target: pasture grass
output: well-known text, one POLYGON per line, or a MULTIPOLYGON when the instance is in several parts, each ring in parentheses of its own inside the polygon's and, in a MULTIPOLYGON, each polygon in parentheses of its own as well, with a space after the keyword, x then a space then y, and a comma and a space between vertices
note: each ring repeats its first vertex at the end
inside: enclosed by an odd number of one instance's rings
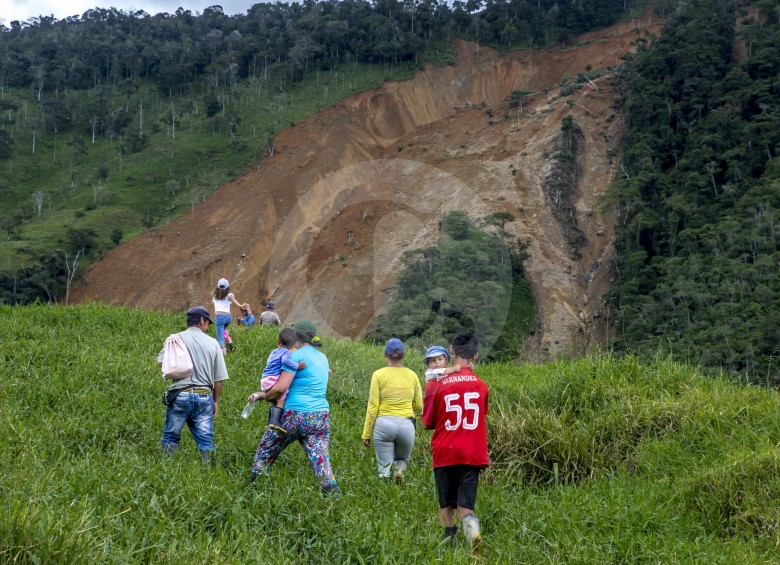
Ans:
MULTIPOLYGON (((370 375, 383 365, 381 348, 360 342, 324 340, 333 371, 328 392, 331 407, 333 464, 344 496, 337 500, 323 498, 300 448, 294 444, 281 455, 268 478, 248 487, 249 471, 266 412, 259 406, 246 421, 239 416, 247 395, 256 389, 265 359, 276 343, 274 330, 233 328, 237 350, 226 359, 231 378, 225 385, 216 424, 217 467, 204 472, 189 432, 185 431, 177 458, 166 461, 158 450, 165 410, 159 398, 166 387, 154 360, 166 335, 183 328, 183 316, 95 305, 71 307, 40 305, 0 308, 4 334, 0 347, 3 375, 0 386, 0 563, 467 563, 473 560, 461 543, 453 549, 442 544, 430 461, 429 432, 419 431, 406 482, 402 487, 376 479, 373 454, 360 443, 370 375)), ((488 428, 492 465, 482 476, 477 506, 485 540, 481 561, 489 563, 777 563, 780 559, 779 465, 780 399, 775 391, 739 385, 663 358, 648 360, 602 354, 579 360, 537 364, 482 364, 477 370, 491 388, 488 428)), ((421 374, 421 352, 411 351, 406 364, 421 374)))

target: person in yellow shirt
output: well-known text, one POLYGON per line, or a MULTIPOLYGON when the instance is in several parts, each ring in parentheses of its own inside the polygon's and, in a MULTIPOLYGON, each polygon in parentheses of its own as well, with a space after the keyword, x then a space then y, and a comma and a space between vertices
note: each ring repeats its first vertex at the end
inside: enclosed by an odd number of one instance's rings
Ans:
POLYGON ((392 475, 397 483, 401 483, 408 464, 415 438, 415 413, 422 409, 422 392, 419 378, 415 372, 403 366, 404 346, 400 339, 392 338, 386 343, 384 351, 388 366, 374 372, 371 380, 369 397, 362 437, 365 446, 370 447, 373 440, 380 478, 388 478, 392 475))

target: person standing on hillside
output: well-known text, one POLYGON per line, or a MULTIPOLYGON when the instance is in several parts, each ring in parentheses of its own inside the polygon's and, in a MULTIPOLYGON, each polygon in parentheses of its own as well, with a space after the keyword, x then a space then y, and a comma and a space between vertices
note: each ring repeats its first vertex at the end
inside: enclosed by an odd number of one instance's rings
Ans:
POLYGON ((444 526, 444 537, 454 541, 457 530, 455 523, 456 511, 468 546, 476 552, 482 541, 478 517, 473 512, 476 501, 479 473, 489 465, 485 420, 488 408, 488 386, 475 375, 469 366, 478 357, 478 342, 476 336, 469 332, 459 332, 450 347, 454 365, 461 366, 461 371, 446 376, 442 379, 429 381, 426 388, 430 388, 425 397, 422 421, 426 429, 434 429, 431 441, 434 473, 440 508, 440 524, 444 526))
POLYGON ((396 482, 401 483, 410 458, 415 438, 415 412, 419 412, 422 407, 422 393, 419 378, 415 372, 403 366, 404 346, 400 339, 392 338, 386 344, 384 350, 387 366, 374 372, 371 379, 368 403, 362 436, 362 441, 366 447, 370 447, 373 440, 380 478, 390 478, 392 473, 396 482))
MULTIPOLYGON (((187 329, 179 334, 186 347, 192 361, 193 368, 191 376, 173 381, 166 393, 167 408, 161 447, 163 453, 170 456, 174 455, 179 445, 182 427, 186 422, 201 454, 202 464, 214 463, 212 455, 215 449, 213 439, 213 422, 218 414, 219 399, 223 382, 229 378, 226 367, 224 357, 216 340, 207 335, 209 325, 213 323, 208 311, 202 305, 188 309, 187 315, 187 329)), ((164 349, 158 355, 158 363, 162 364, 164 349)))
POLYGON ((226 352, 225 328, 232 322, 231 307, 231 303, 242 309, 244 305, 238 301, 230 290, 230 284, 228 280, 224 278, 220 278, 214 291, 212 301, 214 305, 216 325, 216 337, 224 356, 226 352))
POLYGON ((287 391, 287 395, 280 423, 285 433, 267 427, 258 446, 253 466, 252 481, 259 475, 265 475, 280 453, 293 441, 298 441, 303 448, 309 460, 311 468, 319 480, 322 493, 326 495, 339 495, 339 488, 331 465, 329 449, 330 431, 329 404, 326 397, 329 372, 329 364, 326 356, 313 346, 312 342, 317 334, 315 325, 310 320, 299 320, 294 325, 296 336, 296 350, 290 354, 290 362, 295 363, 306 362, 305 368, 295 370, 283 366, 278 381, 267 391, 255 392, 249 396, 248 401, 266 400, 274 401, 287 391))
POLYGON ((269 300, 266 305, 266 310, 260 315, 259 320, 260 325, 272 325, 281 326, 281 321, 279 315, 274 311, 275 307, 275 303, 273 300, 269 300))

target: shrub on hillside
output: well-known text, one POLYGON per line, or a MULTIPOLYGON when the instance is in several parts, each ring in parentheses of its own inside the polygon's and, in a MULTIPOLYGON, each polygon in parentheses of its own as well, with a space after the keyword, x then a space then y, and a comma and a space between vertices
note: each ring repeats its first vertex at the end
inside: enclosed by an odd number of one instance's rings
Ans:
MULTIPOLYGON (((651 464, 645 451, 649 444, 674 436, 682 448, 693 451, 712 449, 711 435, 744 425, 745 415, 720 396, 719 381, 710 382, 690 371, 681 371, 679 366, 658 359, 651 367, 640 364, 637 357, 618 358, 608 355, 575 362, 556 364, 545 382, 528 389, 524 397, 520 396, 515 383, 493 385, 491 392, 491 416, 489 423, 490 452, 494 473, 515 475, 525 483, 545 485, 580 481, 614 473, 621 469, 635 472, 651 464), (712 387, 712 392, 703 393, 704 385, 712 387), (717 413, 713 413, 713 405, 721 406, 717 413)), ((777 424, 763 420, 754 426, 762 430, 777 424)))
POLYGON ((709 530, 723 536, 758 537, 767 537, 777 546, 780 542, 780 472, 780 450, 776 447, 760 454, 753 452, 734 454, 720 466, 698 476, 689 482, 684 494, 684 499, 688 508, 699 515, 709 530))
POLYGON ((444 215, 441 221, 441 237, 436 246, 406 252, 403 261, 403 267, 397 278, 397 290, 384 315, 378 317, 376 329, 368 336, 378 341, 396 336, 422 349, 434 343, 446 343, 460 330, 474 331, 479 337, 481 356, 493 358, 514 357, 533 326, 533 301, 524 271, 525 247, 518 242, 511 242, 504 228, 510 219, 502 216, 497 219, 485 220, 485 224, 496 228, 496 234, 477 229, 464 211, 453 211, 444 215))

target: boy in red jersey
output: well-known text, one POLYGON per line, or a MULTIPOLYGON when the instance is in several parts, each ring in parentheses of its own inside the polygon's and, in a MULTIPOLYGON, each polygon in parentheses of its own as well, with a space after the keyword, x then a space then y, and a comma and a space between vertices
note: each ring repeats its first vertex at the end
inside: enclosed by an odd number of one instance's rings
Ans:
POLYGON ((426 390, 422 420, 425 427, 434 431, 431 441, 434 471, 440 507, 440 522, 445 528, 444 536, 453 542, 457 531, 455 524, 456 510, 468 546, 476 551, 482 540, 478 518, 473 511, 477 494, 479 472, 489 465, 485 422, 488 406, 488 386, 473 373, 469 366, 478 357, 478 340, 471 332, 460 332, 454 339, 450 348, 454 365, 460 365, 461 370, 440 380, 427 383, 431 391, 426 390))

